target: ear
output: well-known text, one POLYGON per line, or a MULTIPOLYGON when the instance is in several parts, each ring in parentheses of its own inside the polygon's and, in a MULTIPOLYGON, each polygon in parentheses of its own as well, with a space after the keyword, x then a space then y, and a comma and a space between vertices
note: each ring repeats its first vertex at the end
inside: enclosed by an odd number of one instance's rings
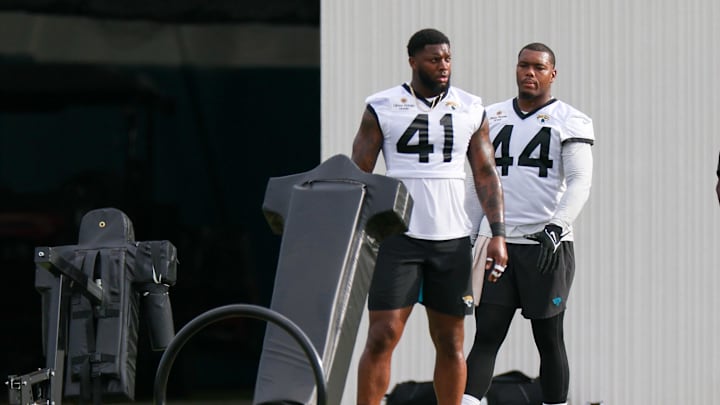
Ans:
POLYGON ((408 58, 408 62, 413 71, 414 70, 416 69, 416 62, 415 57, 411 56, 408 58))
POLYGON ((557 73, 556 69, 553 68, 551 75, 551 79, 550 81, 551 83, 554 82, 555 79, 557 75, 557 73))

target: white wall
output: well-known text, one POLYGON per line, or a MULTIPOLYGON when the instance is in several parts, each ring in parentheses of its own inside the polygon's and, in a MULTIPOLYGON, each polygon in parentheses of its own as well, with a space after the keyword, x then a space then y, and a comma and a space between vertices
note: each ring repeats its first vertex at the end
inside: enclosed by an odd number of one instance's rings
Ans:
MULTIPOLYGON (((419 28, 436 27, 451 37, 454 65, 453 84, 483 96, 488 104, 515 95, 514 65, 518 49, 529 42, 544 41, 556 51, 558 75, 553 94, 579 108, 594 118, 597 141, 594 147, 595 173, 591 197, 576 225, 577 274, 566 319, 566 333, 571 369, 570 402, 577 405, 593 400, 604 400, 606 405, 668 404, 712 404, 720 399, 720 346, 714 342, 720 331, 720 293, 720 210, 714 191, 720 136, 714 131, 718 106, 720 53, 718 49, 720 5, 716 0, 690 0, 683 2, 664 0, 609 1, 545 0, 530 1, 420 0, 321 0, 322 159, 338 153, 349 154, 366 95, 410 79, 405 48, 409 36, 419 28)), ((429 380, 432 374, 432 353, 422 308, 418 306, 394 359, 391 385, 408 379, 429 380)), ((538 361, 526 322, 516 318, 511 335, 502 350, 495 372, 518 368, 531 376, 537 375, 538 361)), ((352 364, 343 405, 354 403, 356 362, 352 364)), ((365 322, 357 340, 355 360, 364 342, 365 322)), ((467 342, 474 329, 469 321, 467 342)))

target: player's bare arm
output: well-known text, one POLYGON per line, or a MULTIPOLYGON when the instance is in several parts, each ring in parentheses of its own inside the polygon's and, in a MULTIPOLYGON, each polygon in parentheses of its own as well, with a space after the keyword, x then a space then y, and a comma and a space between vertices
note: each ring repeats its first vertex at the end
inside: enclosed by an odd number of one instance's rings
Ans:
MULTIPOLYGON (((489 123, 485 119, 477 132, 472 136, 468 150, 468 158, 473 175, 476 190, 481 204, 490 224, 504 224, 504 207, 502 187, 495 167, 494 150, 489 138, 489 123)), ((486 269, 490 270, 495 266, 501 266, 503 270, 507 263, 507 254, 504 236, 494 236, 488 244, 486 269)), ((496 281, 496 277, 491 273, 490 281, 496 281)))
POLYGON ((353 143, 352 156, 353 162, 362 170, 369 173, 373 172, 383 141, 383 137, 376 118, 367 108, 362 115, 360 126, 353 143))
POLYGON ((489 139, 489 128, 488 121, 484 119, 483 123, 476 133, 472 136, 468 150, 468 157, 474 179, 476 190, 484 212, 488 219, 489 223, 504 223, 504 212, 502 188, 495 166, 494 153, 494 149, 489 139))

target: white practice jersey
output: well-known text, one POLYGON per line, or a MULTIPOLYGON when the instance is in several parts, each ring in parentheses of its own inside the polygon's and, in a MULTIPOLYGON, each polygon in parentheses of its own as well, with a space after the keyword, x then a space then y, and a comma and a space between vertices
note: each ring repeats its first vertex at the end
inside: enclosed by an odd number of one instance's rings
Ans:
MULTIPOLYGON (((570 142, 581 142, 591 145, 595 142, 592 120, 586 115, 564 102, 554 99, 539 109, 525 113, 519 110, 516 98, 488 106, 487 112, 490 128, 490 138, 494 145, 496 165, 502 184, 504 197, 505 219, 509 238, 538 231, 553 219, 567 186, 562 157, 562 146, 570 142)), ((571 240, 571 224, 565 224, 568 229, 563 229, 570 237, 564 240, 571 240)), ((579 205, 584 203, 584 199, 580 199, 579 205)))
POLYGON ((414 205, 408 232, 409 236, 421 239, 436 240, 453 239, 469 235, 471 224, 464 208, 465 190, 464 183, 466 154, 471 137, 480 127, 484 118, 485 111, 480 98, 457 88, 451 87, 435 102, 414 98, 407 83, 369 96, 366 100, 369 109, 375 115, 384 137, 383 152, 388 176, 402 180, 413 199, 414 205))

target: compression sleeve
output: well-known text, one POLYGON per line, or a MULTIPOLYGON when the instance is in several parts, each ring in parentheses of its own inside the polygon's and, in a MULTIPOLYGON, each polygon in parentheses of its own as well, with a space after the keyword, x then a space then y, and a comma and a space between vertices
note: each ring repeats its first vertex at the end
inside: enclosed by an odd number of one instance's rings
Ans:
POLYGON ((565 230, 569 229, 571 225, 578 216, 589 196, 592 181, 593 159, 591 149, 591 145, 585 142, 565 142, 562 148, 562 156, 567 188, 560 201, 553 217, 549 222, 560 226, 565 230))

